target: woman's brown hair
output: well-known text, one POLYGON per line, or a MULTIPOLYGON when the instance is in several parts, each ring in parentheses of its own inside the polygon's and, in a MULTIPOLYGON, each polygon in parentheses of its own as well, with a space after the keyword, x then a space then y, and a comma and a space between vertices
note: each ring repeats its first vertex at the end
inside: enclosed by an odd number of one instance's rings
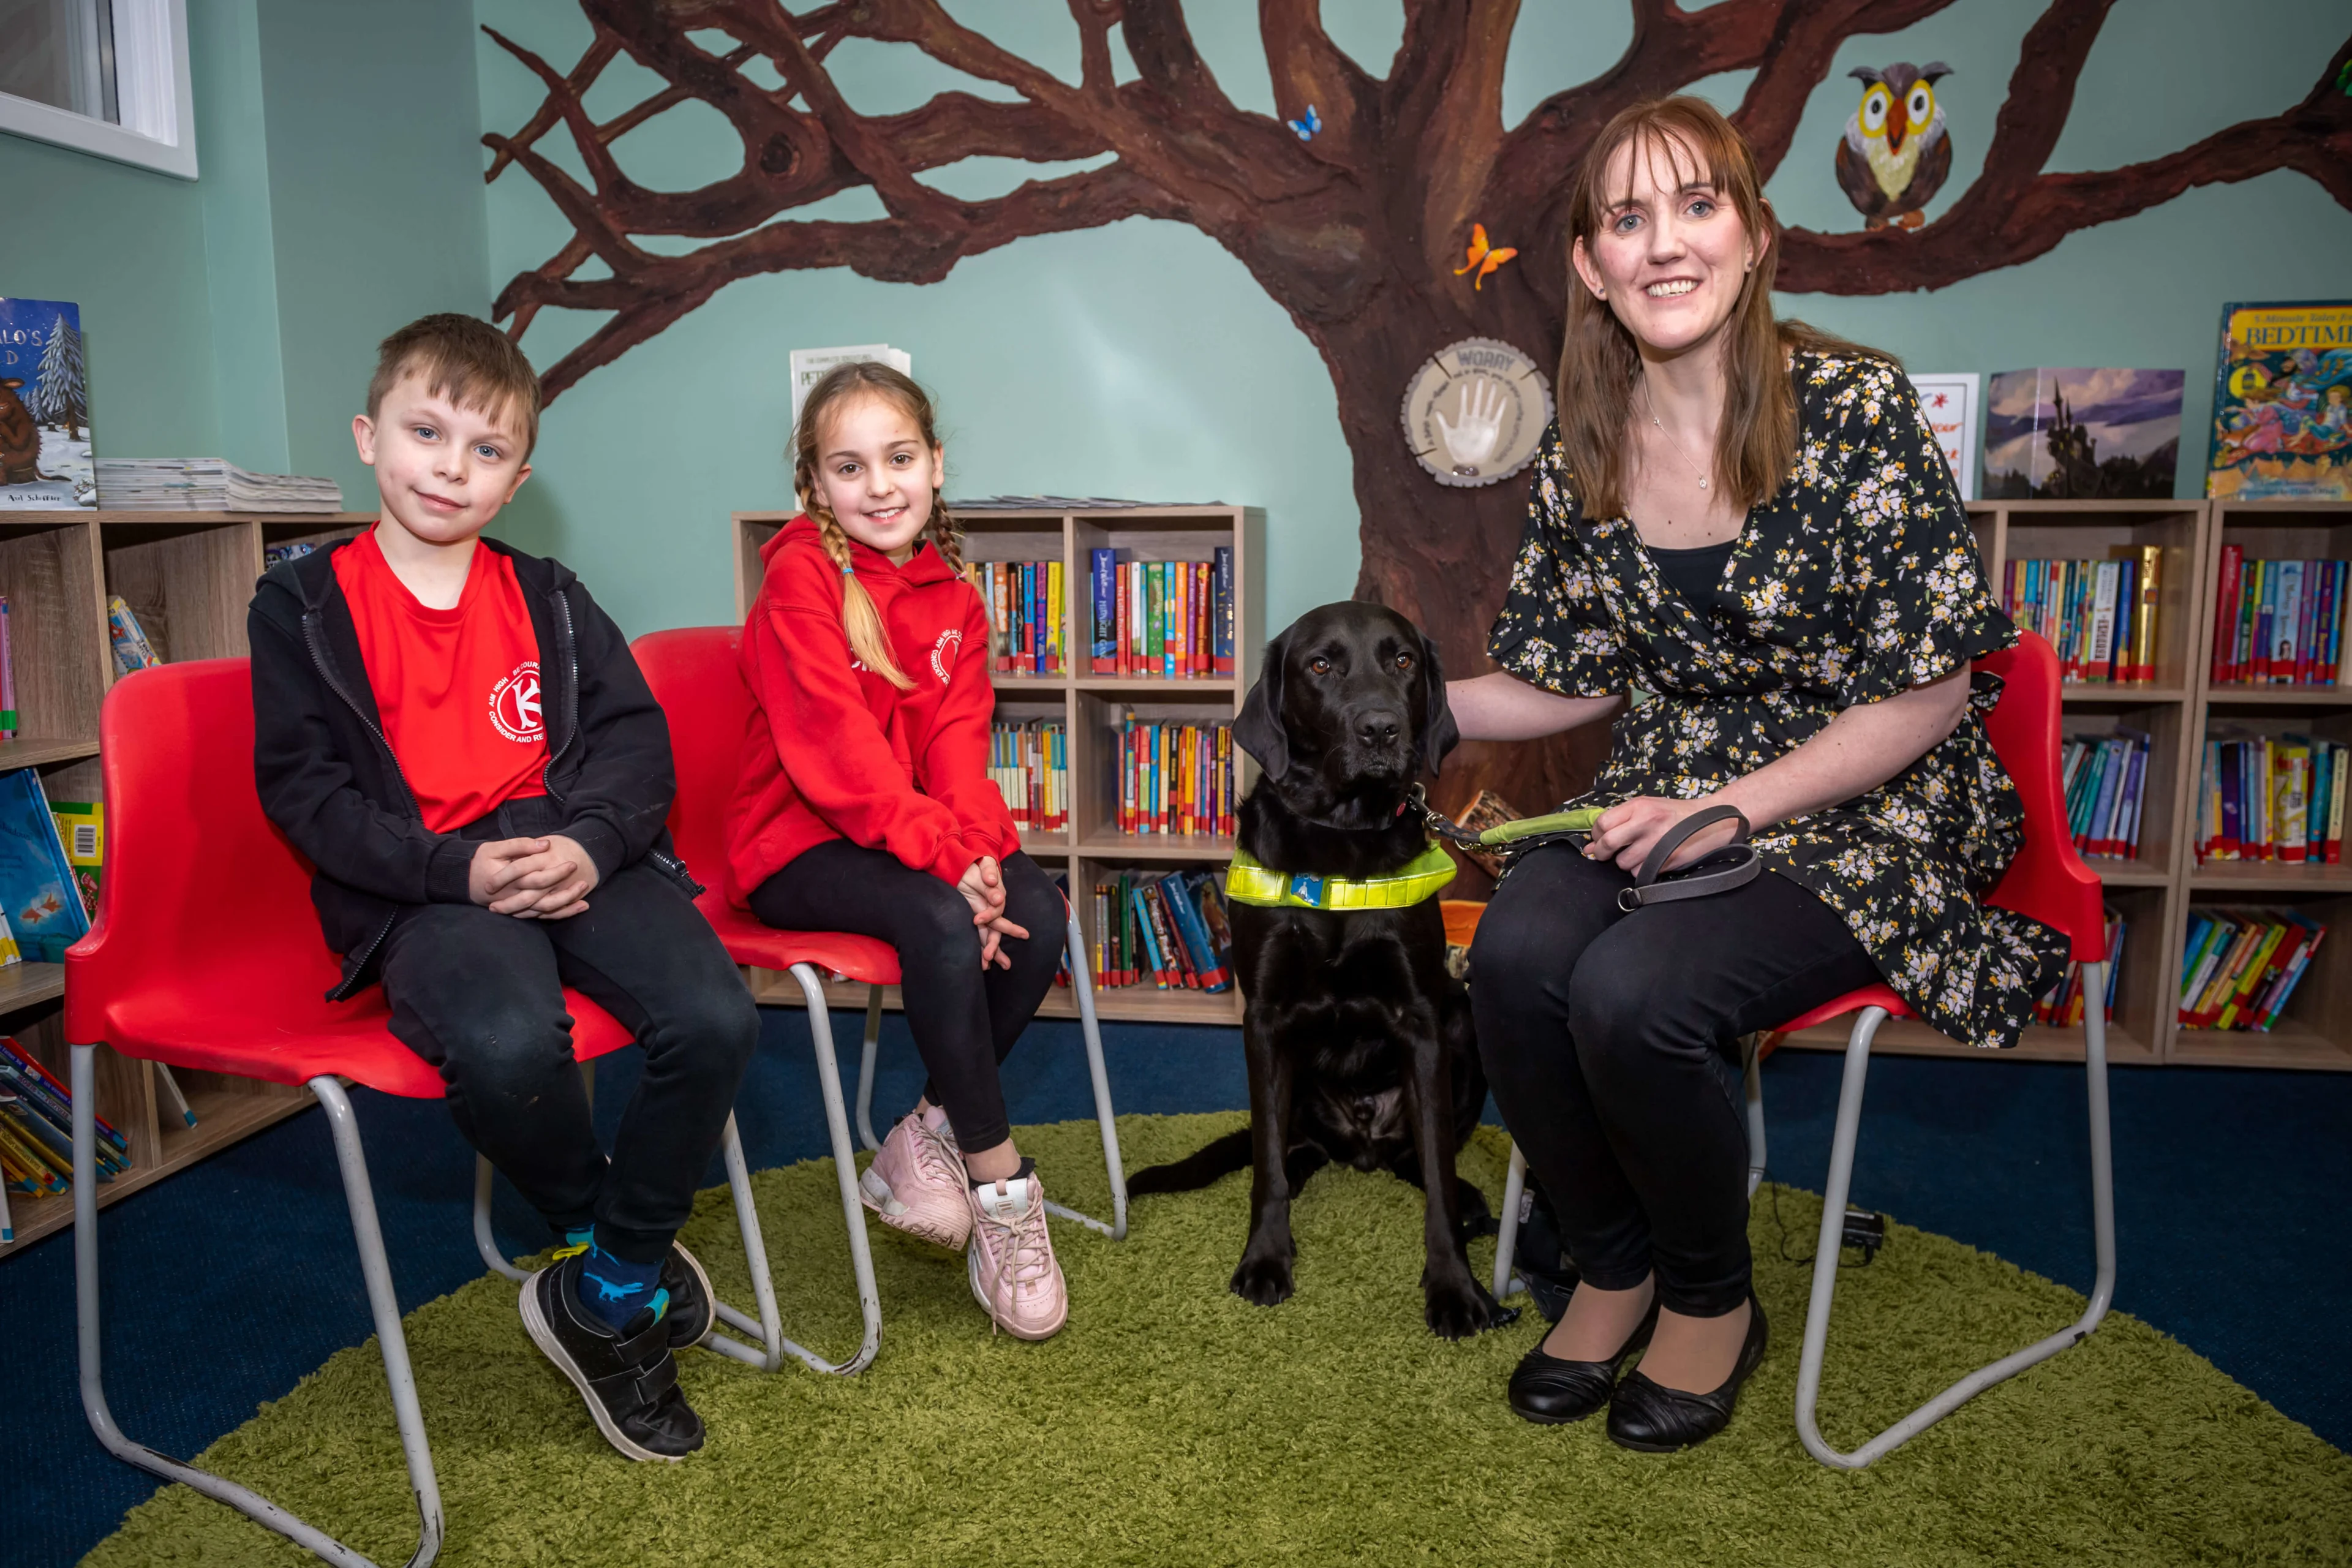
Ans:
MULTIPOLYGON (((857 660, 903 691, 913 684, 892 658, 887 633, 873 600, 853 572, 849 538, 823 500, 816 480, 821 429, 830 411, 858 396, 876 396, 897 407, 916 425, 924 445, 936 452, 940 447, 932 401, 917 383, 894 368, 873 361, 839 364, 823 375, 806 395, 793 437, 793 486, 801 507, 819 525, 822 546, 842 573, 844 625, 850 648, 857 660)), ((962 571, 961 536, 940 491, 935 488, 925 534, 953 571, 962 571)))
POLYGON ((1759 252, 1723 331, 1727 390, 1710 476, 1724 493, 1745 509, 1760 505, 1776 492, 1795 461, 1799 438, 1797 397, 1787 366, 1792 350, 1892 361, 1892 357, 1772 314, 1771 293, 1780 249, 1778 223, 1763 195, 1754 153, 1739 131, 1711 105, 1693 96, 1675 96, 1633 105, 1612 119, 1590 144, 1572 179, 1569 207, 1567 319, 1557 383, 1559 418, 1567 461, 1585 514, 1597 519, 1622 516, 1631 459, 1627 426, 1642 358, 1632 334, 1576 273, 1573 249, 1582 241, 1589 255, 1616 198, 1604 188, 1612 161, 1622 147, 1674 163, 1689 163, 1733 210, 1759 252))

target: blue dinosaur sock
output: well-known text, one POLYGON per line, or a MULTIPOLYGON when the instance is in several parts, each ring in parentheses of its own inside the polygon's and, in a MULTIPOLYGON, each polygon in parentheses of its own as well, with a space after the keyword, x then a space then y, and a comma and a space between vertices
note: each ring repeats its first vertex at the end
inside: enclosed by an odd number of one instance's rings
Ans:
POLYGON ((651 1308, 657 1321, 667 1307, 667 1292, 657 1286, 661 1263, 635 1264, 614 1257, 592 1241, 578 1279, 576 1296, 582 1306, 602 1322, 617 1331, 642 1310, 651 1308))

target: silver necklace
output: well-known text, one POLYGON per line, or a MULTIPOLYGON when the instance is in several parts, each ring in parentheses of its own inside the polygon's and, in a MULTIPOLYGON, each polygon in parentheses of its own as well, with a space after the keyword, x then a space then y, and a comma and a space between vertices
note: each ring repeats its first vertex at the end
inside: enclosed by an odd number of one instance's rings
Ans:
POLYGON ((1709 480, 1706 473, 1688 456, 1666 429, 1655 413, 1644 379, 1642 388, 1645 407, 1649 411, 1654 426, 1658 428, 1670 446, 1693 471, 1696 477, 1698 487, 1703 490, 1709 489, 1709 480))

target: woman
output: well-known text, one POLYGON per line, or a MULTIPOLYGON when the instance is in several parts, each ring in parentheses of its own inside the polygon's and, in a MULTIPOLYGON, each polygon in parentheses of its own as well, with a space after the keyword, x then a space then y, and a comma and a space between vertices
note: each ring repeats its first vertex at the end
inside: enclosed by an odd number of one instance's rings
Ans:
MULTIPOLYGON (((1969 664, 2017 635, 1990 595, 1948 468, 1898 369, 1881 356, 1770 315, 1776 230, 1745 141, 1706 103, 1676 97, 1621 113, 1594 141, 1571 193, 1569 320, 1559 379, 1561 415, 1539 455, 1528 530, 1488 650, 1502 670, 1448 689, 1465 738, 1528 740, 1622 711, 1589 803, 1608 806, 1585 851, 1557 845, 1524 855, 1496 889, 1470 956, 1479 1042, 1498 1105, 1557 1212, 1580 1280, 1560 1321, 1511 1377, 1510 1403, 1530 1421, 1576 1421, 1608 1405, 1610 1436, 1631 1448, 1672 1452, 1720 1431, 1766 1344, 1766 1322, 1750 1289, 1737 1040, 1882 978, 1939 1030, 1982 1046, 2010 1046, 2063 963, 2062 937, 1979 900, 2021 844, 2021 806, 1982 726, 1998 685, 1969 664), (1731 892, 1620 913, 1615 897, 1662 835, 1688 814, 1722 804, 1744 815, 1768 874, 1731 892), (1617 1382, 1624 1359, 1646 1344, 1640 1370, 1617 1382)), ((1686 840, 1671 864, 1687 864, 1732 837, 1727 820, 1686 840)))

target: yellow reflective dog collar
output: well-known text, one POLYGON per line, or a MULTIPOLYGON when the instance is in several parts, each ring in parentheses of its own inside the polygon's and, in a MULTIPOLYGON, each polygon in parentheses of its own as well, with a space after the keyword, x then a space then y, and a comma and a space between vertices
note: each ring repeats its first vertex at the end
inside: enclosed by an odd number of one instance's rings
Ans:
POLYGON ((1230 900, 1258 906, 1307 908, 1335 912, 1407 908, 1425 900, 1447 887, 1456 875, 1455 864, 1441 845, 1431 843, 1423 853, 1395 873, 1379 878, 1358 879, 1279 872, 1266 868, 1237 846, 1225 877, 1224 890, 1230 900))

